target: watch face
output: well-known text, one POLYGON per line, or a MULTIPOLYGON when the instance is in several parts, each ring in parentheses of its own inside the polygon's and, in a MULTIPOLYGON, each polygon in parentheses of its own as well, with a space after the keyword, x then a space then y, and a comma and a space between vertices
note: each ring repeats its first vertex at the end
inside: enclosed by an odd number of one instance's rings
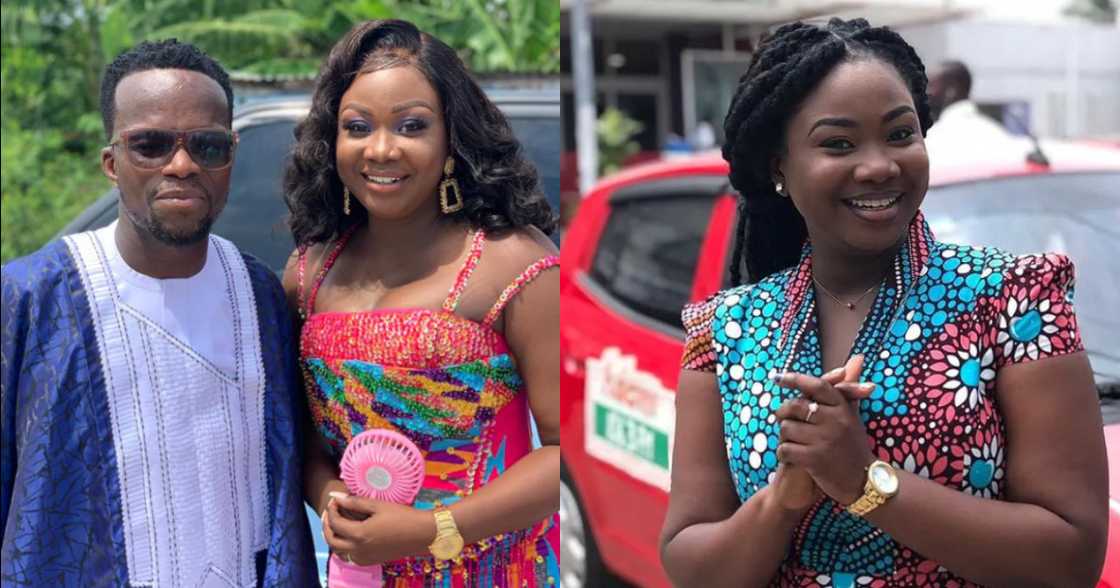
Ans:
POLYGON ((463 547, 463 540, 461 535, 447 535, 437 538, 430 548, 435 557, 445 560, 452 559, 459 555, 463 547))
POLYGON ((877 463, 870 466, 869 473, 872 483, 879 492, 889 495, 894 494, 897 490, 898 484, 898 480, 889 465, 881 463, 877 463))

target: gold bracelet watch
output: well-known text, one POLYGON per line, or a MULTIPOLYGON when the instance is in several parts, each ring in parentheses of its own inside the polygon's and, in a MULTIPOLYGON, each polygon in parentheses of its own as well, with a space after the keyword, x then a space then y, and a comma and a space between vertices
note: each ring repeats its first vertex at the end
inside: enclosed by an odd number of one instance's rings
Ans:
POLYGON ((883 504, 898 493, 899 487, 899 481, 896 471, 889 463, 877 460, 866 467, 867 479, 865 483, 863 495, 847 507, 847 511, 854 515, 862 517, 866 515, 883 504))
POLYGON ((436 536, 428 549, 437 560, 450 560, 459 556, 464 546, 464 540, 458 529, 451 512, 445 508, 441 508, 434 511, 434 515, 437 529, 436 536))

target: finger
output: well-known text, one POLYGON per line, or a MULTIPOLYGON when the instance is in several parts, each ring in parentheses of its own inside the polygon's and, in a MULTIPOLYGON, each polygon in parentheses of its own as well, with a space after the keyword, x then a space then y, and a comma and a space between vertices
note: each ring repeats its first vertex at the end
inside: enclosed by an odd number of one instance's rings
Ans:
POLYGON ((850 401, 857 401, 869 397, 876 387, 875 383, 861 383, 843 382, 836 385, 835 389, 839 391, 850 401))
POLYGON ((796 466, 786 463, 782 462, 778 464, 777 472, 777 476, 780 480, 783 476, 791 475, 795 475, 802 470, 796 466))
POLYGON ((326 539, 326 542, 331 551, 332 551, 344 558, 345 554, 352 553, 357 549, 358 545, 350 541, 341 540, 336 537, 329 538, 331 539, 326 539))
POLYGON ((343 495, 334 497, 341 507, 353 513, 360 513, 363 515, 371 515, 376 513, 378 502, 374 500, 358 496, 348 495, 343 495))
POLYGON ((810 401, 804 398, 793 398, 784 402, 775 413, 775 418, 780 421, 791 420, 804 420, 808 413, 810 401))
MULTIPOLYGON (((857 382, 862 370, 864 363, 864 355, 858 354, 849 358, 845 365, 834 369, 824 375, 821 379, 831 384, 835 387, 842 382, 857 382)), ((860 399, 849 394, 845 393, 844 395, 853 409, 858 409, 858 403, 860 399)), ((843 393, 844 389, 836 388, 843 393)))
POLYGON ((803 467, 806 462, 808 448, 803 445, 791 442, 784 442, 779 444, 776 453, 779 462, 790 466, 803 467))
POLYGON ((823 405, 836 406, 845 404, 848 400, 830 384, 819 378, 794 372, 779 373, 772 374, 772 381, 781 387, 799 390, 802 395, 823 405))
POLYGON ((350 520, 344 516, 340 510, 340 500, 332 500, 328 505, 328 515, 330 522, 330 526, 334 535, 342 540, 353 541, 359 537, 360 526, 360 522, 350 520))
POLYGON ((830 371, 823 375, 821 379, 829 383, 834 385, 844 380, 844 378, 846 373, 845 366, 841 366, 830 371))
POLYGON ((331 550, 341 555, 344 553, 351 553, 357 549, 357 544, 348 540, 341 539, 336 535, 324 536, 325 541, 331 550))
POLYGON ((864 363, 864 357, 861 353, 850 357, 845 364, 830 371, 823 375, 821 379, 833 385, 843 382, 856 382, 862 370, 864 363))
MULTIPOLYGON (((850 358, 848 362, 845 366, 845 382, 850 383, 859 383, 859 378, 863 368, 865 360, 863 355, 857 355, 850 358)), ((839 387, 838 390, 840 390, 848 400, 850 407, 853 411, 858 413, 861 397, 858 393, 854 393, 844 387, 839 387)))
POLYGON ((340 506, 338 510, 341 515, 348 520, 355 521, 363 521, 369 518, 371 515, 365 513, 355 512, 340 506))
POLYGON ((844 382, 859 382, 859 376, 863 371, 864 358, 862 354, 860 355, 854 355, 848 358, 848 362, 844 364, 844 382))
POLYGON ((327 544, 336 552, 351 552, 356 546, 355 542, 339 537, 334 531, 333 526, 329 521, 329 511, 323 518, 323 528, 324 538, 327 544))
POLYGON ((782 443, 789 442, 801 445, 808 445, 813 438, 812 429, 814 425, 800 421, 791 419, 782 422, 779 428, 779 438, 782 443))

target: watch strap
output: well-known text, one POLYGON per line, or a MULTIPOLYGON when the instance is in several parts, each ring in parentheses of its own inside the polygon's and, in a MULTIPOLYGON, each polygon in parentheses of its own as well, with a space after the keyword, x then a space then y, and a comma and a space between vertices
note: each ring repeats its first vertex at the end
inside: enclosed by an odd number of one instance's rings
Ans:
POLYGON ((429 545, 429 550, 436 559, 445 561, 459 557, 464 545, 463 538, 459 531, 452 515, 445 507, 433 512, 437 528, 435 540, 429 545))
POLYGON ((433 511, 437 528, 436 537, 452 534, 460 534, 452 514, 446 507, 433 511))
POLYGON ((864 494, 845 509, 853 515, 863 517, 889 500, 897 493, 897 473, 895 469, 890 463, 877 459, 865 468, 867 477, 864 486, 864 494), (873 470, 885 468, 894 480, 894 490, 881 490, 874 481, 873 470))
POLYGON ((864 494, 845 509, 850 513, 856 516, 862 517, 875 509, 885 503, 888 498, 876 490, 870 482, 866 482, 864 489, 864 494))

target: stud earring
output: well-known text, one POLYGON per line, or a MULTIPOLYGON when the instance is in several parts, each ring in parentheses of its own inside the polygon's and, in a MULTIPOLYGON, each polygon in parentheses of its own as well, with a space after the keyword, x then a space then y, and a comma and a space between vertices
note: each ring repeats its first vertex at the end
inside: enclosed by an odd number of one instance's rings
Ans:
POLYGON ((451 214, 463 209, 463 201, 459 185, 456 179, 452 176, 454 165, 454 157, 448 156, 443 170, 445 178, 439 185, 440 199, 440 203, 441 209, 444 214, 451 214), (453 198, 449 198, 448 191, 453 192, 453 198))
POLYGON ((343 209, 344 215, 350 215, 350 192, 348 187, 344 187, 344 196, 343 209))
POLYGON ((775 188, 779 196, 784 197, 788 197, 784 190, 784 184, 782 181, 778 181, 775 185, 775 188))

